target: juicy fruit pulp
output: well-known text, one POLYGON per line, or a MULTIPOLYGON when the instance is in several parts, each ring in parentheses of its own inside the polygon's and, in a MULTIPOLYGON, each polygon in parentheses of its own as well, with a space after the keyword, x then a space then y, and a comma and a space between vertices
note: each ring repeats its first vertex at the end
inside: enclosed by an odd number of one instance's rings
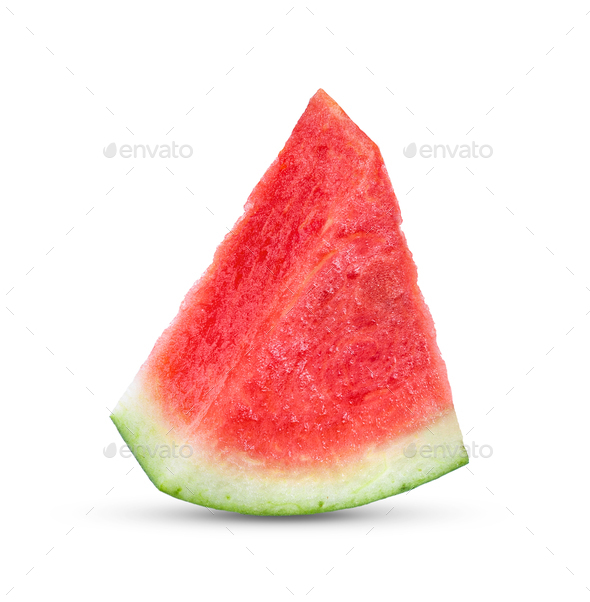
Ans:
POLYGON ((112 417, 128 444, 187 442, 195 454, 174 464, 178 474, 163 459, 136 452, 138 459, 157 487, 188 501, 247 513, 290 514, 331 510, 365 503, 421 484, 468 462, 464 453, 428 460, 403 456, 403 445, 429 442, 463 449, 445 368, 436 343, 434 325, 418 287, 416 269, 400 226, 400 210, 378 148, 322 89, 312 99, 282 151, 250 195, 243 215, 216 251, 212 265, 188 293, 175 319, 160 338, 112 417))

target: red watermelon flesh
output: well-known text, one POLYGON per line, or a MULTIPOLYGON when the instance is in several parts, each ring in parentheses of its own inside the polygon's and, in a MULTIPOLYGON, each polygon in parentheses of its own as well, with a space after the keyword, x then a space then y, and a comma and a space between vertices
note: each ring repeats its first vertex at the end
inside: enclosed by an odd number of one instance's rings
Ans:
POLYGON ((444 364, 436 343, 434 324, 417 284, 416 268, 402 231, 400 210, 379 149, 322 89, 312 98, 286 144, 249 197, 243 215, 217 249, 212 265, 186 295, 177 316, 159 340, 114 412, 114 422, 150 478, 164 492, 198 504, 252 514, 298 514, 324 511, 359 505, 415 487, 467 463, 444 364))

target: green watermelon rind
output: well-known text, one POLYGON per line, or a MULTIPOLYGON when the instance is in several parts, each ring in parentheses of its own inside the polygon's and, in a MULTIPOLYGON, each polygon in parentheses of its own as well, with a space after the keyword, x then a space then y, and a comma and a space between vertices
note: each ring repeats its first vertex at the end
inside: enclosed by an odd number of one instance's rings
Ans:
POLYGON ((111 417, 119 432, 154 485, 160 490, 176 498, 205 507, 254 515, 295 515, 327 512, 359 506, 408 491, 466 465, 469 461, 454 410, 432 419, 428 426, 412 434, 400 437, 384 446, 366 451, 361 458, 327 467, 303 469, 296 473, 244 463, 243 458, 220 459, 204 447, 199 450, 191 437, 192 456, 185 458, 162 457, 153 450, 183 446, 186 442, 179 439, 165 422, 145 392, 139 375, 121 400, 111 417), (423 446, 444 446, 451 452, 435 458, 423 456, 422 452, 408 458, 410 446, 424 450, 423 446))

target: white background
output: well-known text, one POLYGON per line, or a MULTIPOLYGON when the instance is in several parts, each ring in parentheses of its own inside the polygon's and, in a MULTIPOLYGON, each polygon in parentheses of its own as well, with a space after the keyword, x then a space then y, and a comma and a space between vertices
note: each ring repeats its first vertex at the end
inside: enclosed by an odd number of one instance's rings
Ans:
POLYGON ((0 17, 2 97, 1 192, 2 309, 2 586, 11 600, 155 599, 350 600, 377 598, 425 600, 590 599, 588 538, 590 250, 588 220, 590 6, 589 2, 379 2, 127 3, 40 2, 9 0, 0 17), (103 448, 120 439, 108 416, 190 286, 208 265, 216 246, 241 213, 246 197, 285 142, 311 95, 322 86, 381 148, 402 209, 404 228, 419 269, 419 282, 434 317, 466 443, 493 446, 491 459, 472 458, 470 465, 407 494, 348 511, 307 517, 259 518, 205 510, 158 493, 133 459, 105 458, 103 448), (101 150, 108 144, 164 144, 173 141, 194 147, 191 159, 105 159, 101 150), (453 145, 473 142, 494 146, 491 159, 407 159, 401 149, 409 143, 453 145))

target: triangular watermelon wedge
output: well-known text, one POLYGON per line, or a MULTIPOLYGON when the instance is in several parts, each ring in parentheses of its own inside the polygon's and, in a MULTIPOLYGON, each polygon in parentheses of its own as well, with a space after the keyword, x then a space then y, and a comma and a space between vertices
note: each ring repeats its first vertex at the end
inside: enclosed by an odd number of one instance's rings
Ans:
POLYGON ((169 495, 204 506, 249 514, 274 515, 317 513, 361 505, 406 491, 468 463, 453 405, 445 366, 436 343, 434 324, 417 284, 416 268, 400 227, 400 210, 379 149, 322 89, 312 98, 286 144, 249 197, 243 215, 217 249, 212 265, 189 291, 171 325, 166 329, 113 413, 112 420, 153 483, 169 495))

